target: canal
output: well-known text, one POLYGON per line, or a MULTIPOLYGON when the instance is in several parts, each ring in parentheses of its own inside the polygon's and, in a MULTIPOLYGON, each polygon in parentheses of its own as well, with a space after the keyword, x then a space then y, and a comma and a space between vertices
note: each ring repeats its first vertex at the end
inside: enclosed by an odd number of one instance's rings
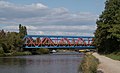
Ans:
POLYGON ((44 55, 40 55, 24 56, 8 57, 0 57, 0 73, 78 73, 79 66, 81 61, 83 57, 83 54, 77 53, 57 53, 55 54, 44 55))

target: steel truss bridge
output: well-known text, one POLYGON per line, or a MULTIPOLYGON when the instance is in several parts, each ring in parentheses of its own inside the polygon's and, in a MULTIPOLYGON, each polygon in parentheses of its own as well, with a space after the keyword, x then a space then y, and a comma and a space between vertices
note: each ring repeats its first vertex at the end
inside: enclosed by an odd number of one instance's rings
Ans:
POLYGON ((96 47, 93 45, 94 37, 90 36, 55 36, 41 35, 26 35, 24 38, 25 44, 24 42, 23 48, 49 48, 47 49, 54 48, 52 49, 57 48, 55 49, 59 48, 58 49, 62 48, 62 49, 66 48, 73 49, 93 49, 96 47))

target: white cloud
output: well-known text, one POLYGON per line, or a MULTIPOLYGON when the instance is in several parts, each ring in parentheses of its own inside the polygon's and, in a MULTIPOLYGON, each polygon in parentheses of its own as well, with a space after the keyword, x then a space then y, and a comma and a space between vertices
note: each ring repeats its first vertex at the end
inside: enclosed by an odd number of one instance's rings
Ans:
POLYGON ((0 0, 0 8, 2 8, 13 7, 14 5, 12 3, 6 2, 2 0, 0 0))
POLYGON ((37 30, 46 30, 46 29, 50 31, 50 30, 53 31, 58 31, 56 30, 63 31, 86 31, 84 30, 94 31, 96 27, 95 26, 83 25, 69 26, 65 25, 59 26, 60 25, 55 25, 53 26, 43 26, 37 27, 36 31, 37 30))
POLYGON ((7 26, 3 27, 3 29, 12 30, 18 30, 18 26, 7 26))
POLYGON ((40 3, 35 3, 37 4, 28 5, 24 6, 30 8, 43 9, 47 8, 48 7, 40 3))
POLYGON ((37 28, 38 27, 30 26, 26 26, 28 30, 36 30, 37 28))
POLYGON ((40 3, 39 3, 28 5, 18 5, 8 2, 1 0, 3 1, 0 0, 0 8, 6 8, 19 9, 25 9, 29 10, 26 8, 35 9, 46 9, 48 7, 44 5, 40 3))
POLYGON ((0 26, 2 29, 10 30, 14 31, 18 31, 18 24, 22 24, 28 27, 29 34, 43 34, 60 35, 93 35, 94 30, 96 29, 95 22, 98 17, 97 15, 87 12, 80 12, 74 13, 76 12, 71 12, 67 9, 63 7, 55 8, 49 8, 49 7, 45 5, 40 3, 36 3, 28 5, 18 5, 8 2, 4 1, 0 1, 0 25, 4 26, 4 27, 2 27, 0 26), (7 24, 7 26, 5 25, 3 24, 7 24))
POLYGON ((95 36, 93 34, 89 33, 85 32, 87 33, 82 33, 78 32, 74 33, 76 32, 67 32, 55 31, 50 32, 48 31, 37 31, 39 32, 34 31, 30 31, 29 34, 34 35, 34 34, 41 35, 61 35, 74 36, 95 36))
POLYGON ((67 9, 63 7, 59 8, 56 8, 52 9, 51 14, 51 15, 55 15, 62 14, 60 15, 65 14, 69 12, 68 9, 67 9))
MULTIPOLYGON (((19 28, 19 26, 18 25, 10 26, 11 25, 2 27, 3 29, 12 30, 18 30, 19 28)), ((39 28, 32 26, 26 26, 28 30, 35 30, 39 28)))
MULTIPOLYGON (((93 36, 94 35, 90 33, 93 33, 96 27, 94 26, 90 26, 86 25, 78 26, 79 25, 75 26, 65 26, 67 25, 62 26, 64 25, 60 26, 59 25, 57 26, 58 25, 52 26, 36 26, 38 27, 33 26, 29 25, 31 26, 26 26, 29 32, 29 34, 35 35, 33 34, 42 35, 78 35, 76 36, 83 35, 81 36, 85 35, 89 36, 93 36)), ((13 31, 18 30, 18 26, 6 26, 2 28, 5 29, 8 31, 8 30, 12 30, 13 31)))

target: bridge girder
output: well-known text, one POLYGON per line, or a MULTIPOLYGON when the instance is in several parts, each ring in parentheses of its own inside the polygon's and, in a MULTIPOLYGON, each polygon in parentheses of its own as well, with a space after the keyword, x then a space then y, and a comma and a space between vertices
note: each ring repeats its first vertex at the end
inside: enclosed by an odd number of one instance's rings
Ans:
POLYGON ((48 36, 44 35, 26 35, 24 38, 25 42, 23 48, 71 48, 80 49, 84 49, 95 48, 94 44, 93 46, 94 37, 90 36, 50 36, 46 35, 48 36))

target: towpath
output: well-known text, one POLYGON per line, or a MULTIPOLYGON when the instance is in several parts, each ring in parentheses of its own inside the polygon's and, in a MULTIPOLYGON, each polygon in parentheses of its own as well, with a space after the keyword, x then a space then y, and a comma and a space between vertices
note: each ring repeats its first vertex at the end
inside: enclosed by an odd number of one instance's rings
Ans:
POLYGON ((102 55, 96 54, 98 53, 93 53, 93 57, 94 56, 99 59, 100 63, 98 67, 98 70, 101 70, 105 73, 120 73, 120 61, 113 60, 109 58, 102 55))

